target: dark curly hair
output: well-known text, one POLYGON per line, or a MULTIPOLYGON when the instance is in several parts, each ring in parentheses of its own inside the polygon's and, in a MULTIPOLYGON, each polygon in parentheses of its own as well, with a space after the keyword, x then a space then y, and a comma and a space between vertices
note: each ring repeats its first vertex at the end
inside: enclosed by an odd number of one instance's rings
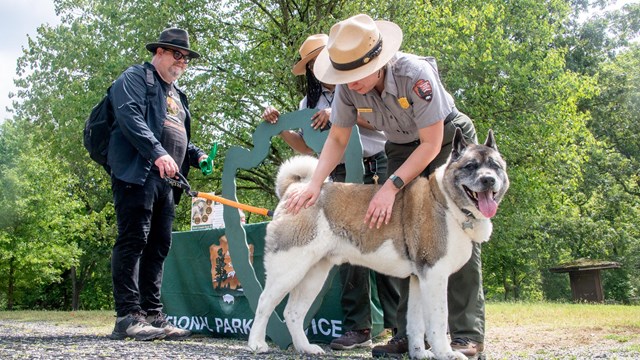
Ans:
POLYGON ((322 93, 322 85, 320 81, 316 78, 311 69, 307 66, 306 70, 307 88, 307 94, 306 92, 307 99, 307 108, 315 108, 317 104, 322 93))

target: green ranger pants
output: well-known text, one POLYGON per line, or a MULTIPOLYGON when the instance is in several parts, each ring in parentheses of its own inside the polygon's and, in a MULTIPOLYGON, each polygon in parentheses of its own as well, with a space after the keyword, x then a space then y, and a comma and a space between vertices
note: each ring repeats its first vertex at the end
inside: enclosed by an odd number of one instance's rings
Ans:
MULTIPOLYGON (((353 265, 346 263, 340 266, 340 274, 343 285, 341 296, 341 303, 344 315, 343 324, 344 331, 370 329, 372 328, 370 295, 371 297, 371 274, 368 268, 353 265)), ((374 277, 376 282, 377 294, 382 309, 384 321, 384 328, 393 329, 398 327, 396 318, 400 295, 395 284, 398 279, 378 273, 374 273, 374 277)))
MULTIPOLYGON (((357 330, 372 329, 371 308, 371 274, 368 268, 345 263, 340 266, 340 274, 343 286, 341 294, 341 302, 343 313, 343 332, 357 330)), ((400 296, 396 284, 397 279, 383 274, 373 273, 376 282, 377 294, 383 314, 384 328, 398 328, 396 317, 400 296)), ((387 158, 383 151, 364 161, 365 172, 363 180, 364 184, 374 184, 373 176, 378 175, 378 184, 383 184, 387 177, 387 158)), ((345 182, 346 173, 344 165, 340 165, 331 173, 331 177, 334 182, 345 182)))
MULTIPOLYGON (((471 259, 457 272, 449 277, 448 289, 449 329, 452 338, 459 337, 467 337, 479 343, 484 343, 485 304, 482 286, 481 263, 481 244, 474 243, 471 259)), ((469 117, 460 112, 453 120, 445 125, 443 144, 440 152, 420 176, 428 176, 439 166, 445 163, 451 153, 453 136, 457 127, 461 129, 467 141, 477 143, 477 138, 474 126, 469 117)), ((388 175, 393 174, 411 154, 419 144, 418 141, 407 144, 398 144, 387 142, 385 149, 388 159, 388 175)), ((401 279, 396 278, 391 285, 401 296, 397 314, 398 327, 397 336, 406 336, 407 312, 408 302, 409 278, 401 279)))

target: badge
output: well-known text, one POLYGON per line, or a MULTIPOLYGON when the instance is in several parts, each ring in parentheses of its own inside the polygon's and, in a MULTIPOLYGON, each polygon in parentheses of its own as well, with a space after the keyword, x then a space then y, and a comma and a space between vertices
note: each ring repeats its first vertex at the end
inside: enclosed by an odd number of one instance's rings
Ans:
POLYGON ((371 113, 374 111, 370 108, 357 108, 357 113, 371 113))
POLYGON ((406 97, 402 97, 398 99, 399 106, 400 105, 403 109, 407 109, 411 106, 410 105, 407 98, 406 97))
POLYGON ((416 93, 418 97, 422 98, 427 101, 431 101, 432 99, 432 88, 429 80, 419 79, 415 84, 413 88, 414 92, 416 93))

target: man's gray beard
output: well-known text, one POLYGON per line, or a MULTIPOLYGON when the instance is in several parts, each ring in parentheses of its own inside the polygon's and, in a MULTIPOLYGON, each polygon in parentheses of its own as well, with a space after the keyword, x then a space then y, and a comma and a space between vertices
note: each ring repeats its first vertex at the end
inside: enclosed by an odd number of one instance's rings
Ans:
POLYGON ((174 76, 175 80, 179 79, 184 72, 185 71, 181 68, 176 66, 173 66, 169 68, 169 73, 173 78, 174 76))

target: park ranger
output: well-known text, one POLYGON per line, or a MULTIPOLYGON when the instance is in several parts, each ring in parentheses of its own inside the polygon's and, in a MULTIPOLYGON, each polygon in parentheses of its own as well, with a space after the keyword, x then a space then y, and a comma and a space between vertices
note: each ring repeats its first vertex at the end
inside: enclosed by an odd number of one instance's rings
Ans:
MULTIPOLYGON (((446 161, 451 151, 453 135, 457 127, 461 129, 467 141, 477 143, 475 128, 470 118, 456 109, 454 99, 445 89, 440 79, 435 59, 399 52, 403 32, 396 24, 386 21, 373 21, 368 15, 360 14, 335 24, 331 29, 327 47, 317 56, 313 72, 322 83, 337 84, 330 120, 333 126, 323 148, 318 166, 310 183, 287 202, 288 211, 297 212, 304 206, 311 206, 318 198, 322 183, 341 158, 358 115, 364 119, 376 129, 384 132, 388 140, 385 145, 388 162, 388 179, 379 189, 371 201, 364 220, 371 227, 381 227, 390 220, 396 194, 408 183, 418 176, 427 176, 446 161)), ((448 289, 449 325, 453 348, 470 357, 482 356, 484 339, 484 323, 485 307, 482 286, 480 244, 474 244, 472 257, 464 267, 450 277, 448 289)), ((406 325, 409 280, 397 279, 395 285, 402 296, 397 314, 398 328, 389 343, 373 347, 372 354, 377 357, 408 353, 406 325)))

